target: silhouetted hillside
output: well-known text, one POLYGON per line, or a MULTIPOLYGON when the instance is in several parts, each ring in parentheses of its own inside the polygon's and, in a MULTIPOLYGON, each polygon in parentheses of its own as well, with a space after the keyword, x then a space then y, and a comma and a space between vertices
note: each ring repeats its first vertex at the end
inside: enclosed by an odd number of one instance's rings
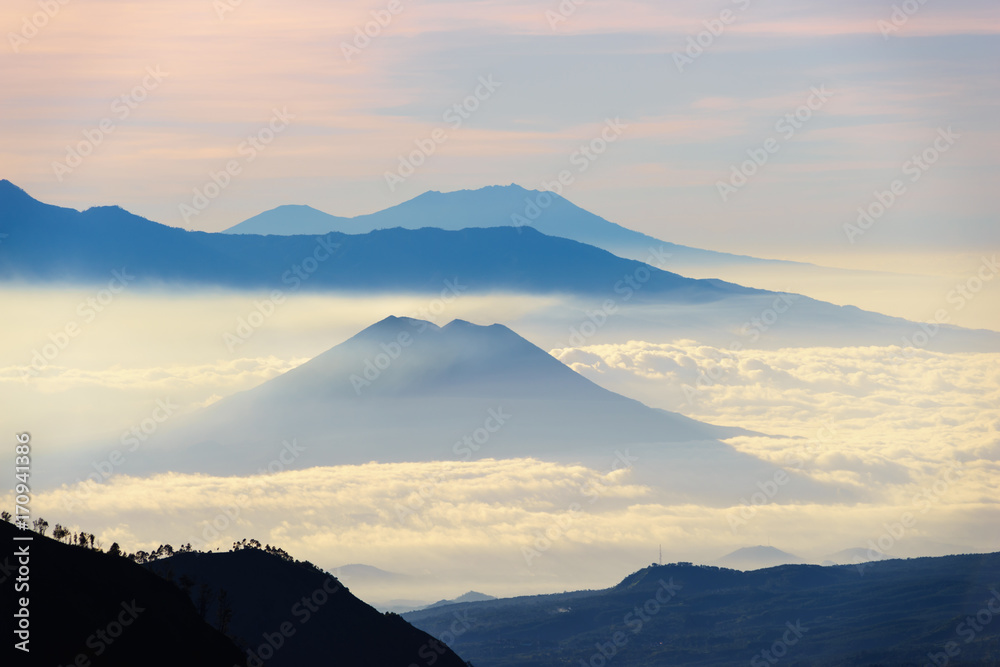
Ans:
POLYGON ((1000 665, 1000 553, 913 559, 830 567, 791 565, 749 572, 683 564, 648 567, 629 576, 611 589, 458 604, 407 613, 404 617, 432 634, 445 631, 456 612, 471 620, 473 628, 451 644, 480 667, 610 664, 617 667, 667 665, 819 665, 1000 665))
POLYGON ((210 617, 219 614, 219 590, 226 590, 226 601, 232 610, 228 633, 269 667, 331 666, 374 667, 408 667, 414 664, 447 667, 465 667, 466 663, 446 646, 394 614, 382 614, 356 597, 333 576, 307 564, 295 563, 257 549, 246 548, 226 553, 182 553, 150 563, 147 567, 163 576, 170 572, 178 581, 183 577, 197 601, 206 585, 207 613, 210 617))
POLYGON ((184 665, 214 667, 244 665, 244 655, 230 639, 204 621, 186 595, 178 587, 125 558, 61 543, 33 532, 19 530, 8 522, 0 522, 0 574, 4 603, 4 649, 11 658, 2 664, 45 667, 80 665, 136 667, 184 665), (25 596, 29 599, 29 654, 14 649, 14 602, 25 596), (16 591, 20 556, 13 555, 24 545, 28 545, 28 561, 27 590, 16 591), (15 536, 29 536, 32 541, 13 541, 15 536))

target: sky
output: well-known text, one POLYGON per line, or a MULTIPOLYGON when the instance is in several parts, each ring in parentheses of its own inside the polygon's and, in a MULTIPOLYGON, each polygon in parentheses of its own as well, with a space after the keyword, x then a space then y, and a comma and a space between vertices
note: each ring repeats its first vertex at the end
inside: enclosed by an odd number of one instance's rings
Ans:
MULTIPOLYGON (((7 0, 0 8, 5 43, 0 45, 0 174, 43 202, 76 208, 115 204, 163 224, 215 232, 282 204, 307 204, 336 215, 358 215, 397 204, 423 193, 514 183, 530 188, 552 187, 587 210, 666 241, 725 251, 943 279, 908 285, 918 302, 899 313, 900 291, 885 291, 886 312, 926 320, 1000 248, 995 199, 1000 149, 1000 4, 986 0, 882 2, 719 1, 458 1, 182 0, 138 3, 115 0, 7 0)), ((730 441, 735 448, 778 464, 796 456, 801 474, 858 490, 860 499, 820 505, 773 497, 735 529, 731 519, 746 507, 741 490, 711 506, 669 502, 635 473, 533 460, 377 464, 298 470, 292 465, 259 478, 164 474, 142 479, 118 472, 99 488, 40 486, 33 500, 36 513, 134 549, 203 539, 208 548, 255 536, 328 569, 354 561, 415 574, 452 573, 454 590, 433 589, 434 600, 484 582, 497 595, 609 585, 652 560, 660 543, 668 560, 710 561, 739 547, 768 542, 816 562, 839 550, 885 539, 886 528, 919 506, 918 524, 883 550, 895 556, 996 550, 996 479, 1000 457, 1000 378, 996 353, 942 354, 920 349, 901 366, 885 364, 899 349, 871 347, 724 350, 702 339, 643 336, 574 347, 548 344, 521 326, 562 306, 547 296, 465 297, 437 323, 459 316, 479 324, 506 323, 600 385, 656 407, 769 434, 730 441), (589 483, 606 490, 583 522, 565 524, 565 510, 589 483), (691 397, 683 389, 713 367, 720 378, 691 397), (548 531, 558 537, 534 560, 523 552, 548 531), (424 501, 415 516, 398 515, 418 497, 424 501), (242 493, 250 499, 224 518, 242 493)), ((26 428, 53 458, 83 443, 95 446, 94 465, 102 465, 126 429, 147 422, 165 400, 179 417, 292 369, 387 315, 416 315, 428 304, 424 297, 297 294, 243 349, 226 350, 221 336, 255 308, 256 293, 125 291, 31 383, 20 378, 33 353, 77 315, 93 288, 9 286, 0 295, 11 313, 0 349, 0 425, 12 433, 26 428)), ((953 321, 998 329, 995 282, 953 321)), ((789 285, 815 297, 822 286, 789 285)))
POLYGON ((431 190, 446 191, 512 182, 538 189, 566 174, 561 194, 590 211, 662 239, 712 249, 871 268, 884 256, 917 256, 972 253, 1000 245, 992 188, 998 177, 1000 82, 994 74, 1000 53, 1000 6, 988 0, 895 3, 734 0, 730 2, 385 1, 328 3, 317 0, 179 0, 164 2, 8 0, 0 10, 6 44, 0 50, 0 173, 40 200, 75 208, 114 204, 164 224, 215 232, 281 204, 308 204, 338 216, 373 212, 431 190), (857 234, 859 207, 875 214, 857 234))

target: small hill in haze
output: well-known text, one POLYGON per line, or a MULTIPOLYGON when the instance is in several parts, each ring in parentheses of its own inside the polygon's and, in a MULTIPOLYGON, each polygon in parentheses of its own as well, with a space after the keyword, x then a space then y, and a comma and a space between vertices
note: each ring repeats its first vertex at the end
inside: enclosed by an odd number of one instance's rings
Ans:
POLYGON ((845 549, 829 555, 824 558, 823 564, 835 564, 839 565, 860 563, 887 559, 889 557, 875 549, 860 547, 845 549))
POLYGON ((800 564, 806 562, 802 558, 770 546, 753 546, 741 548, 718 559, 714 564, 723 567, 741 570, 753 570, 789 564, 800 564))
POLYGON ((444 599, 432 604, 426 606, 424 609, 430 609, 443 606, 468 602, 477 602, 489 600, 496 600, 496 597, 474 591, 470 591, 454 599, 450 600, 444 599))

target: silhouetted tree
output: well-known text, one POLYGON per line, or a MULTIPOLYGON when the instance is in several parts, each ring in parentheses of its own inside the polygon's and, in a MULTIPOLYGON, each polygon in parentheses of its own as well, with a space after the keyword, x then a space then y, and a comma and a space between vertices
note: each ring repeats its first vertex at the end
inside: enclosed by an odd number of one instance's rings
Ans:
POLYGON ((1 512, 0 513, 0 519, 1 519, 5 522, 10 522, 12 517, 11 513, 5 510, 1 512))
POLYGON ((207 620, 207 613, 210 594, 210 589, 208 585, 204 583, 202 583, 199 588, 199 593, 197 602, 197 606, 199 613, 203 619, 207 620))
POLYGON ((217 612, 218 628, 221 633, 226 634, 233 614, 232 606, 230 602, 228 594, 224 589, 220 589, 218 596, 218 607, 217 612))
POLYGON ((122 552, 121 552, 119 544, 117 542, 113 542, 113 543, 108 551, 109 555, 118 557, 122 556, 122 552))
POLYGON ((33 527, 38 534, 44 536, 49 524, 47 521, 40 517, 32 522, 33 527))
POLYGON ((59 541, 63 541, 65 538, 71 534, 70 531, 60 524, 57 523, 54 528, 52 534, 53 538, 59 541))
POLYGON ((180 576, 178 583, 179 585, 190 598, 192 594, 192 589, 195 583, 194 579, 185 573, 180 576))

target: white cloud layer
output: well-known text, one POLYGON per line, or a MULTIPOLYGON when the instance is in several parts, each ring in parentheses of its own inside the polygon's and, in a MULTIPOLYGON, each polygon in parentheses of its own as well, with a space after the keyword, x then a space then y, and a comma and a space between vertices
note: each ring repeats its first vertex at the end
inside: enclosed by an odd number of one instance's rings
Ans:
MULTIPOLYGON (((114 539, 130 550, 191 541, 224 548, 242 537, 255 537, 328 568, 358 561, 419 577, 394 593, 374 587, 358 589, 367 596, 444 596, 475 588, 501 595, 606 585, 653 560, 659 543, 670 560, 710 561, 741 546, 768 543, 817 562, 846 547, 878 548, 894 556, 998 549, 994 528, 1000 518, 995 493, 1000 463, 1000 355, 916 353, 894 365, 897 348, 811 348, 730 352, 688 341, 631 343, 554 350, 556 357, 603 385, 657 406, 709 421, 741 425, 770 436, 736 438, 730 445, 818 479, 870 490, 865 502, 796 503, 782 497, 783 484, 760 479, 759 495, 737 490, 723 508, 670 504, 642 470, 592 469, 527 459, 378 464, 292 470, 278 463, 273 474, 248 478, 169 474, 143 479, 117 475, 101 486, 70 486, 38 493, 32 503, 37 515, 95 532, 107 547, 114 539)), ((270 372, 276 362, 267 358, 219 367, 192 367, 189 372, 207 375, 270 372)))

